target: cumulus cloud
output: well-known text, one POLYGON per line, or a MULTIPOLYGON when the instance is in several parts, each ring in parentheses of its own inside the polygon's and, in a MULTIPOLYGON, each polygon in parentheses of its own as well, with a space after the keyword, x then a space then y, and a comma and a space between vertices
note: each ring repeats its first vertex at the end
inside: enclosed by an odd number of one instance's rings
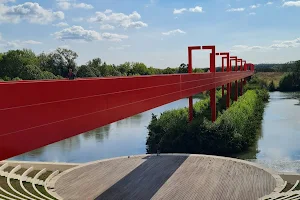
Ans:
POLYGON ((244 8, 231 8, 226 11, 228 12, 242 12, 246 9, 244 8))
POLYGON ((79 26, 74 26, 70 27, 54 33, 55 38, 59 40, 65 41, 66 40, 73 40, 90 41, 95 41, 100 40, 102 39, 101 35, 97 32, 92 30, 85 30, 83 27, 79 26))
POLYGON ((199 6, 195 6, 197 7, 186 9, 188 8, 175 9, 177 8, 174 9, 173 14, 181 14, 188 11, 191 12, 203 12, 203 8, 199 6))
POLYGON ((92 22, 96 22, 104 24, 114 25, 125 28, 137 28, 137 29, 148 26, 147 24, 141 21, 137 21, 142 18, 141 17, 139 13, 135 11, 128 15, 127 15, 123 13, 119 13, 107 12, 107 9, 105 14, 105 12, 96 12, 94 17, 92 17, 87 21, 92 22))
POLYGON ((28 46, 35 45, 39 45, 43 43, 38 41, 32 40, 25 40, 27 41, 15 40, 10 41, 4 40, 2 38, 0 33, 0 46, 4 47, 6 49, 15 49, 22 48, 28 46))
POLYGON ((251 5, 250 7, 251 9, 255 9, 261 6, 259 5, 261 4, 254 4, 256 5, 251 5))
POLYGON ((283 3, 283 6, 287 6, 290 7, 291 6, 300 7, 300 1, 287 1, 283 3))
POLYGON ((174 29, 176 30, 172 30, 167 32, 164 32, 161 34, 169 36, 170 35, 183 34, 187 33, 179 29, 174 29))
POLYGON ((187 9, 186 8, 183 8, 179 9, 174 9, 173 14, 181 14, 185 11, 187 11, 187 9))
POLYGON ((104 24, 100 26, 100 29, 103 30, 113 30, 115 27, 111 25, 107 24, 104 24))
POLYGON ((73 27, 66 28, 53 34, 55 38, 62 41, 71 40, 84 41, 89 42, 94 41, 98 41, 103 39, 111 41, 121 41, 128 38, 128 36, 124 35, 115 34, 111 33, 103 33, 101 34, 93 30, 87 30, 80 26, 71 26, 73 27))
POLYGON ((199 6, 197 6, 193 8, 189 8, 189 11, 192 12, 203 12, 203 8, 199 6))
POLYGON ((64 10, 67 10, 73 8, 92 9, 94 8, 91 4, 81 3, 76 3, 75 0, 56 0, 57 4, 58 7, 64 10))
POLYGON ((11 2, 15 2, 17 0, 0 0, 0 3, 6 3, 11 2))
POLYGON ((236 45, 232 47, 232 50, 235 51, 244 51, 261 50, 277 50, 285 48, 293 48, 300 47, 300 37, 293 40, 275 41, 272 42, 274 43, 268 46, 254 46, 240 45, 236 45))
POLYGON ((107 49, 111 50, 122 50, 126 48, 128 48, 132 45, 122 45, 118 46, 112 46, 107 49))
POLYGON ((64 22, 59 22, 61 23, 53 24, 53 26, 58 27, 64 27, 69 26, 68 23, 64 22))
POLYGON ((115 34, 109 33, 103 33, 102 36, 103 39, 106 39, 110 41, 116 41, 118 42, 124 40, 122 39, 126 39, 129 37, 126 35, 115 34))
POLYGON ((60 11, 56 12, 54 12, 51 10, 47 10, 40 6, 38 3, 26 2, 27 3, 11 6, 7 6, 3 4, 0 4, 0 22, 5 23, 11 22, 12 23, 18 23, 22 21, 26 21, 30 23, 43 24, 48 24, 48 23, 56 20, 60 20, 64 19, 64 13, 60 11))
POLYGON ((274 3, 272 2, 267 2, 266 5, 272 5, 274 3))

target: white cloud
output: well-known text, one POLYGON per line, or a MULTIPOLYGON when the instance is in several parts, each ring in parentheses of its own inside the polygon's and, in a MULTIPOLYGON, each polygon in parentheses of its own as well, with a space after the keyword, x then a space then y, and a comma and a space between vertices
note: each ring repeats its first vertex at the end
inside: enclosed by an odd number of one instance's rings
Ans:
POLYGON ((203 8, 199 6, 195 6, 197 7, 191 8, 188 10, 191 12, 203 12, 203 8))
POLYGON ((178 33, 183 34, 187 33, 179 29, 175 29, 177 30, 173 30, 166 32, 161 33, 164 35, 174 35, 178 33))
POLYGON ((72 21, 76 22, 80 22, 84 20, 84 18, 80 17, 78 18, 73 18, 72 21))
POLYGON ((32 40, 25 40, 27 41, 16 40, 10 41, 4 40, 3 41, 0 33, 0 46, 2 46, 6 49, 16 49, 24 47, 34 45, 38 45, 43 43, 38 41, 32 40))
POLYGON ((187 9, 185 8, 177 9, 175 8, 173 12, 173 14, 181 14, 187 11, 192 12, 203 12, 203 8, 199 6, 195 6, 197 7, 187 9))
POLYGON ((123 49, 131 47, 131 45, 122 45, 118 46, 112 46, 107 49, 109 50, 123 50, 123 49))
POLYGON ((98 41, 103 39, 111 41, 123 41, 121 40, 126 39, 129 37, 126 35, 122 35, 110 33, 105 33, 101 34, 93 30, 87 30, 80 26, 71 26, 73 27, 66 28, 53 34, 55 38, 62 41, 71 40, 84 41, 89 42, 94 41, 98 41))
POLYGON ((72 5, 74 8, 90 9, 92 9, 94 8, 92 5, 83 3, 77 3, 79 4, 76 3, 72 5))
POLYGON ((42 24, 46 24, 53 21, 57 20, 61 20, 64 19, 64 13, 60 11, 56 12, 54 12, 51 10, 47 10, 40 6, 38 3, 26 2, 27 3, 12 6, 8 6, 1 4, 0 5, 0 22, 7 23, 9 22, 14 23, 18 23, 22 21, 26 21, 30 23, 42 24))
POLYGON ((182 8, 180 9, 174 9, 173 14, 181 14, 186 11, 188 10, 186 8, 182 8))
POLYGON ((54 33, 55 38, 59 40, 65 41, 66 40, 71 40, 88 41, 95 41, 100 40, 102 39, 101 35, 97 32, 92 30, 85 30, 83 27, 79 26, 74 26, 70 27, 54 33))
POLYGON ((242 12, 246 9, 244 8, 231 8, 226 11, 228 12, 242 12))
POLYGON ((81 3, 76 3, 75 0, 56 0, 57 4, 58 7, 64 10, 67 10, 73 8, 92 9, 94 8, 91 4, 81 3))
POLYGON ((16 2, 16 0, 0 0, 0 3, 5 3, 12 2, 16 2))
POLYGON ((259 5, 261 4, 254 4, 256 5, 251 5, 250 7, 251 9, 255 9, 261 6, 259 5))
POLYGON ((289 6, 287 7, 293 6, 300 7, 300 1, 286 1, 288 2, 284 2, 283 5, 284 6, 289 6))
POLYGON ((262 50, 278 50, 284 48, 291 48, 300 47, 300 36, 299 38, 292 40, 278 41, 274 41, 272 42, 274 43, 269 46, 254 46, 240 45, 236 45, 231 48, 233 48, 232 50, 237 52, 242 51, 262 50))
POLYGON ((112 13, 112 10, 110 9, 106 9, 104 12, 105 14, 112 13))
POLYGON ((115 27, 111 25, 107 24, 104 24, 100 26, 100 29, 103 30, 113 30, 115 27))
POLYGON ((272 2, 267 2, 266 5, 272 5, 274 3, 272 2))
POLYGON ((256 13, 255 12, 251 12, 251 13, 248 14, 250 15, 256 15, 256 13))
POLYGON ((90 22, 98 22, 104 24, 112 24, 120 27, 127 28, 140 28, 149 26, 145 23, 141 21, 136 21, 142 18, 141 17, 139 13, 135 11, 128 15, 127 15, 123 13, 116 13, 110 12, 112 13, 97 12, 95 13, 96 15, 88 20, 90 22))
POLYGON ((53 24, 53 26, 58 27, 64 27, 69 26, 68 23, 64 22, 59 22, 61 23, 53 24))
POLYGON ((102 36, 103 39, 106 39, 110 41, 116 41, 118 42, 123 40, 124 39, 128 39, 128 36, 127 35, 123 35, 108 33, 103 33, 102 36))
POLYGON ((31 40, 26 40, 28 41, 24 41, 23 44, 30 44, 35 45, 42 44, 42 42, 31 40))

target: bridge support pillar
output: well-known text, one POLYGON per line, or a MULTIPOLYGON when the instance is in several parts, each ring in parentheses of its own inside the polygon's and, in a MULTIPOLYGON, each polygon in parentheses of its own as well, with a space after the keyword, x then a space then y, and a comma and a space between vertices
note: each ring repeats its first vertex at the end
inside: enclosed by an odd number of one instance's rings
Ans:
MULTIPOLYGON (((211 50, 210 57, 210 73, 212 73, 212 75, 215 79, 216 65, 216 53, 215 46, 202 46, 202 49, 206 49, 211 50)), ((212 122, 215 122, 216 120, 216 88, 210 90, 210 98, 211 114, 211 118, 212 122)))
MULTIPOLYGON (((188 73, 192 73, 193 72, 192 61, 192 51, 195 50, 199 50, 202 48, 199 46, 190 46, 192 47, 188 47, 188 73)), ((193 119, 193 98, 191 95, 189 98, 189 121, 190 123, 193 119)))

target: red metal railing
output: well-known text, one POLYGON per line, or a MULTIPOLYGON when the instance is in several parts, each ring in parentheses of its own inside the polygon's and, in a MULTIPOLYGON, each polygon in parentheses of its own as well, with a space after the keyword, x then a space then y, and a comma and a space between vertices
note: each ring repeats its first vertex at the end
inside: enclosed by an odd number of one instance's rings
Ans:
MULTIPOLYGON (((214 91, 218 87, 227 84, 227 90, 231 82, 245 78, 253 75, 253 65, 251 70, 245 70, 250 64, 244 65, 244 71, 231 72, 230 70, 223 72, 198 73, 186 74, 145 76, 125 77, 117 77, 90 79, 43 81, 2 82, 0 85, 0 94, 2 94, 0 101, 0 160, 21 154, 29 151, 79 134, 120 120, 154 108, 174 101, 194 95, 207 90, 214 91)), ((189 73, 192 66, 191 62, 189 62, 189 73)), ((216 103, 212 100, 212 108, 216 103)), ((212 109, 212 114, 216 111, 212 109)), ((212 99, 215 95, 211 94, 212 99)))

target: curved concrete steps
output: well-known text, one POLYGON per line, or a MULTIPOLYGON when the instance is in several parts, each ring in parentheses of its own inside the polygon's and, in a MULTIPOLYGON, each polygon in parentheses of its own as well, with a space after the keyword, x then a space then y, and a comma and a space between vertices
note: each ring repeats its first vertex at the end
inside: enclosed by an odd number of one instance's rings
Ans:
POLYGON ((298 179, 295 184, 289 189, 285 192, 283 192, 283 191, 285 188, 286 190, 287 182, 286 180, 283 186, 279 192, 275 192, 269 195, 265 196, 259 199, 262 200, 300 200, 300 190, 295 190, 298 185, 299 185, 300 181, 298 179))
POLYGON ((59 171, 50 172, 45 168, 38 171, 33 178, 28 176, 34 170, 33 166, 27 169, 21 168, 21 164, 13 168, 6 163, 0 166, 0 177, 6 178, 6 187, 9 191, 5 190, 0 185, 0 199, 7 200, 53 200, 60 199, 55 197, 56 194, 52 192, 48 189, 47 185, 53 178, 59 174, 59 171), (22 174, 17 174, 18 171, 22 174), (26 184, 26 188, 25 185, 23 185, 26 184))

